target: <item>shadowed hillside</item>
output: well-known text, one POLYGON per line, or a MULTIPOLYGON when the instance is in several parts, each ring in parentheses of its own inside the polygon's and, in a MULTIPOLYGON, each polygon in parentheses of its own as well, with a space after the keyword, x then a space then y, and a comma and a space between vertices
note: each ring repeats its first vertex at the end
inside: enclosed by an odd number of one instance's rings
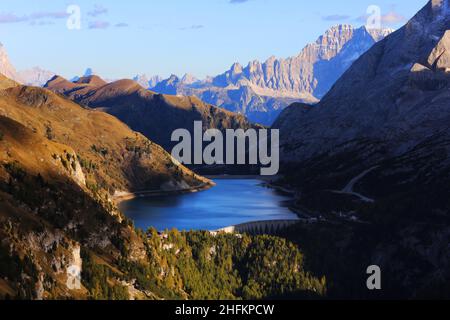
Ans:
POLYGON ((141 87, 137 82, 130 80, 121 80, 107 84, 96 76, 82 78, 74 84, 60 77, 56 76, 47 83, 45 87, 55 92, 62 94, 83 105, 93 108, 98 108, 115 116, 127 124, 134 130, 140 132, 153 141, 163 146, 166 150, 170 150, 174 145, 170 140, 173 131, 182 127, 193 132, 194 121, 202 121, 204 129, 215 128, 220 130, 229 129, 247 129, 252 126, 245 117, 207 104, 194 97, 184 97, 156 94, 141 87))
POLYGON ((295 104, 285 110, 273 126, 280 129, 281 141, 281 157, 286 175, 282 183, 297 190, 297 207, 324 222, 333 221, 348 227, 345 235, 337 234, 332 228, 319 226, 320 231, 326 230, 323 240, 336 243, 327 258, 341 284, 349 281, 348 269, 358 270, 362 262, 379 265, 390 280, 386 296, 403 297, 425 297, 431 293, 442 298, 449 296, 449 247, 450 195, 447 187, 450 182, 450 132, 448 124, 450 119, 449 97, 450 81, 450 4, 446 1, 431 1, 403 27, 375 45, 352 65, 319 104, 312 106, 295 104), (335 251, 342 251, 341 257, 335 255, 335 251), (336 273, 336 265, 344 272, 336 273))

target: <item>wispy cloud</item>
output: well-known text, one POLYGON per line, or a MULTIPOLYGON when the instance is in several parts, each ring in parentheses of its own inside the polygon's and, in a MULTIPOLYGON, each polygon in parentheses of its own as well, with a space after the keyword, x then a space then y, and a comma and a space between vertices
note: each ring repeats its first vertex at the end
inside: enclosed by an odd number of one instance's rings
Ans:
POLYGON ((53 21, 43 20, 41 21, 32 21, 31 20, 30 25, 35 26, 44 26, 53 25, 56 23, 53 21))
POLYGON ((20 22, 27 21, 27 19, 25 16, 21 17, 18 16, 14 14, 8 13, 2 13, 4 14, 0 14, 0 23, 15 23, 20 22))
POLYGON ((33 13, 29 16, 31 20, 44 19, 44 18, 51 19, 63 19, 68 17, 69 15, 68 13, 61 11, 59 12, 39 12, 33 13))
POLYGON ((390 12, 382 16, 382 23, 386 24, 387 25, 391 25, 400 23, 408 21, 407 20, 407 18, 393 11, 390 12))
POLYGON ((99 21, 93 21, 89 22, 89 29, 105 29, 109 28, 110 24, 110 23, 106 21, 102 21, 98 20, 99 21))
POLYGON ((332 14, 334 15, 323 16, 322 19, 326 21, 340 21, 347 20, 351 18, 352 17, 348 15, 338 14, 332 14))
POLYGON ((93 10, 89 11, 88 14, 90 16, 95 17, 108 13, 108 9, 106 7, 99 5, 95 5, 93 10))
POLYGON ((205 26, 203 25, 195 24, 197 25, 192 25, 187 27, 183 27, 179 29, 181 30, 197 30, 205 28, 205 26))
POLYGON ((114 25, 115 27, 120 28, 128 27, 130 25, 126 23, 121 22, 123 23, 118 23, 114 25))
POLYGON ((68 13, 61 11, 56 12, 37 12, 27 15, 19 16, 13 13, 0 13, 0 23, 4 24, 9 23, 30 22, 30 24, 36 25, 40 24, 39 20, 47 19, 47 20, 68 18, 68 13))
MULTIPOLYGON (((407 18, 400 14, 392 10, 392 11, 389 12, 381 16, 381 22, 383 26, 394 26, 400 23, 403 23, 407 21, 407 18)), ((369 18, 369 15, 364 15, 359 17, 355 20, 357 21, 364 24, 366 23, 368 18, 369 18)))
POLYGON ((229 0, 229 3, 234 4, 238 4, 247 2, 250 0, 229 0))

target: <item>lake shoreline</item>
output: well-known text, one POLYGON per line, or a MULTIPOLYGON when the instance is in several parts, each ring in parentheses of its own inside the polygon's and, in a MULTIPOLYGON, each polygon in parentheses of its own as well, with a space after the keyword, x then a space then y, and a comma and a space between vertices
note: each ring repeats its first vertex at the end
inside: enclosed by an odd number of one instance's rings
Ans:
POLYGON ((270 183, 274 181, 279 176, 271 176, 251 175, 206 175, 205 177, 212 180, 216 179, 225 180, 234 180, 238 179, 249 180, 258 180, 263 181, 267 183, 270 183))
POLYGON ((268 183, 272 182, 273 177, 263 178, 259 176, 244 176, 209 176, 205 178, 216 180, 216 185, 215 189, 208 185, 201 185, 190 189, 165 192, 156 191, 135 193, 123 195, 116 200, 123 201, 136 198, 136 201, 131 200, 120 205, 121 210, 134 221, 137 226, 145 229, 152 226, 161 231, 173 227, 183 230, 203 230, 212 231, 238 225, 259 224, 263 221, 271 221, 272 224, 277 225, 284 221, 300 220, 300 216, 291 210, 293 197, 284 191, 269 187, 268 183), (212 188, 217 191, 200 192, 212 188), (196 195, 188 195, 193 192, 199 193, 196 195), (180 206, 175 205, 179 201, 180 206))
POLYGON ((215 186, 215 183, 203 183, 203 184, 189 188, 184 189, 168 190, 148 190, 133 192, 124 193, 118 196, 113 196, 113 200, 118 206, 123 202, 131 200, 138 198, 144 198, 178 195, 198 192, 205 191, 215 186))
POLYGON ((125 192, 117 196, 113 196, 113 201, 118 205, 125 201, 132 200, 136 198, 143 197, 155 197, 176 195, 200 192, 205 191, 216 186, 213 180, 234 180, 238 179, 255 180, 261 180, 263 185, 269 188, 277 190, 287 194, 291 194, 291 192, 287 190, 273 184, 274 178, 279 176, 271 176, 249 175, 206 175, 205 178, 211 181, 200 185, 185 189, 171 190, 148 190, 132 192, 125 192))

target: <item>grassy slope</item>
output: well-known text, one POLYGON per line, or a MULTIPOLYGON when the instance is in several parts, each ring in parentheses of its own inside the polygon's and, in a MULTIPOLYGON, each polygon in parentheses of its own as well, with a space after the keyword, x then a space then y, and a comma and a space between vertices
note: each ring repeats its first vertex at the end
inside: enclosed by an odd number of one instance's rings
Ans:
POLYGON ((12 80, 11 80, 7 78, 1 74, 0 75, 0 90, 6 89, 12 87, 18 86, 18 84, 12 80))
POLYGON ((102 112, 85 109, 47 90, 29 87, 16 87, 5 91, 4 95, 0 101, 0 112, 28 127, 39 135, 72 147, 83 164, 87 182, 99 189, 109 191, 110 195, 117 191, 134 191, 160 188, 162 184, 175 179, 179 181, 185 180, 189 185, 196 185, 206 180, 194 175, 186 169, 173 164, 171 157, 162 148, 148 140, 143 136, 133 131, 114 117, 102 112))
POLYGON ((0 235, 3 240, 0 249, 0 272, 3 276, 0 285, 0 296, 14 292, 13 296, 30 298, 73 297, 86 297, 86 289, 71 291, 66 287, 67 275, 65 271, 75 259, 74 254, 79 246, 93 253, 97 260, 117 265, 119 256, 131 261, 145 262, 147 258, 142 240, 130 225, 115 208, 109 196, 116 190, 134 191, 144 189, 159 189, 167 182, 196 185, 210 181, 195 175, 186 168, 174 164, 170 156, 162 148, 136 133, 113 117, 102 112, 88 110, 47 90, 37 88, 17 86, 0 92, 0 235))

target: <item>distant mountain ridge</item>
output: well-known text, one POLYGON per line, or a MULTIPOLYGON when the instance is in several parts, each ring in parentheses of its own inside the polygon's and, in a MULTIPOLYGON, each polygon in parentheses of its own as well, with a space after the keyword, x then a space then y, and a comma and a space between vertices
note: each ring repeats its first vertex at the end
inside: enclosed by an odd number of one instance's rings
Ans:
POLYGON ((18 72, 18 75, 20 79, 21 79, 23 84, 31 86, 35 86, 40 87, 44 86, 47 81, 55 75, 55 73, 51 71, 45 70, 39 67, 33 67, 33 68, 21 71, 18 72))
POLYGON ((297 56, 285 59, 279 59, 271 57, 263 63, 255 60, 244 67, 238 63, 234 63, 229 70, 217 76, 200 81, 185 75, 182 79, 174 75, 162 81, 150 89, 160 93, 176 95, 193 95, 208 103, 220 106, 228 110, 246 115, 251 121, 269 125, 286 106, 293 102, 316 103, 324 96, 335 82, 347 69, 353 62, 377 42, 394 31, 390 29, 367 29, 366 27, 356 28, 350 25, 339 25, 331 28, 314 43, 307 45, 297 56))
MULTIPOLYGON (((329 29, 313 43, 308 45, 296 56, 285 59, 279 59, 272 57, 262 63, 256 60, 251 62, 245 67, 235 62, 229 70, 219 75, 200 80, 191 75, 187 74, 180 78, 174 74, 166 79, 156 76, 149 76, 142 74, 134 76, 133 80, 139 83, 143 88, 164 94, 186 96, 195 96, 205 102, 245 116, 252 122, 270 126, 283 109, 293 102, 316 103, 325 95, 335 82, 355 60, 375 44, 393 31, 389 29, 367 29, 366 27, 356 28, 350 25, 338 25, 329 29)), ((56 74, 37 67, 28 70, 17 72, 8 60, 5 49, 0 47, 0 72, 19 83, 36 86, 42 86, 56 74)), ((96 73, 89 67, 84 74, 85 78, 96 73)), ((70 80, 75 82, 81 77, 77 76, 70 80)))
MULTIPOLYGON (((15 297, 23 299, 92 299, 83 280, 81 288, 68 286, 69 272, 75 265, 85 273, 89 267, 83 250, 92 250, 104 257, 108 256, 109 265, 127 260, 133 262, 146 260, 145 245, 127 219, 116 206, 117 196, 137 191, 153 191, 160 192, 182 190, 210 185, 210 181, 195 174, 181 165, 159 146, 131 129, 114 117, 102 112, 85 108, 61 96, 42 88, 17 85, 11 80, 0 74, 0 239, 0 300, 15 297)), ((115 287, 121 284, 114 282, 115 287)))
POLYGON ((12 64, 11 63, 5 47, 4 47, 2 43, 0 43, 0 74, 1 74, 6 77, 17 82, 21 82, 21 80, 16 70, 12 64))
POLYGON ((163 81, 163 78, 159 76, 155 76, 149 77, 145 74, 138 74, 131 79, 135 81, 144 88, 150 88, 156 86, 159 82, 163 81))
POLYGON ((43 86, 49 79, 56 74, 52 72, 39 67, 35 67, 27 70, 17 71, 10 61, 5 47, 0 42, 0 73, 6 77, 18 83, 33 86, 43 86))
POLYGON ((194 121, 202 121, 204 129, 214 128, 219 130, 232 129, 247 129, 253 127, 244 116, 205 103, 195 97, 180 97, 169 95, 157 94, 144 88, 133 80, 125 79, 108 83, 96 75, 81 78, 75 82, 71 82, 59 76, 55 76, 44 86, 53 91, 64 95, 70 99, 82 105, 103 110, 117 117, 133 129, 143 134, 162 146, 168 151, 176 144, 171 141, 171 135, 174 130, 184 128, 193 133, 194 121))
POLYGON ((431 2, 403 27, 378 44, 374 46, 351 66, 321 101, 320 103, 305 113, 297 113, 297 106, 292 106, 281 115, 274 127, 283 128, 286 158, 305 159, 340 144, 356 138, 367 138, 386 142, 393 153, 401 152, 411 146, 402 145, 407 137, 401 138, 407 131, 410 144, 414 144, 430 134, 433 127, 429 125, 433 118, 446 115, 447 110, 438 106, 436 98, 439 94, 447 94, 450 44, 450 10, 444 11, 447 1, 429 1, 431 2), (411 106, 420 104, 437 107, 436 112, 431 112, 431 107, 410 110, 411 106), (289 148, 287 145, 300 143, 301 148, 289 148), (310 144, 309 137, 315 141, 310 144), (318 144, 318 137, 323 137, 318 144))

